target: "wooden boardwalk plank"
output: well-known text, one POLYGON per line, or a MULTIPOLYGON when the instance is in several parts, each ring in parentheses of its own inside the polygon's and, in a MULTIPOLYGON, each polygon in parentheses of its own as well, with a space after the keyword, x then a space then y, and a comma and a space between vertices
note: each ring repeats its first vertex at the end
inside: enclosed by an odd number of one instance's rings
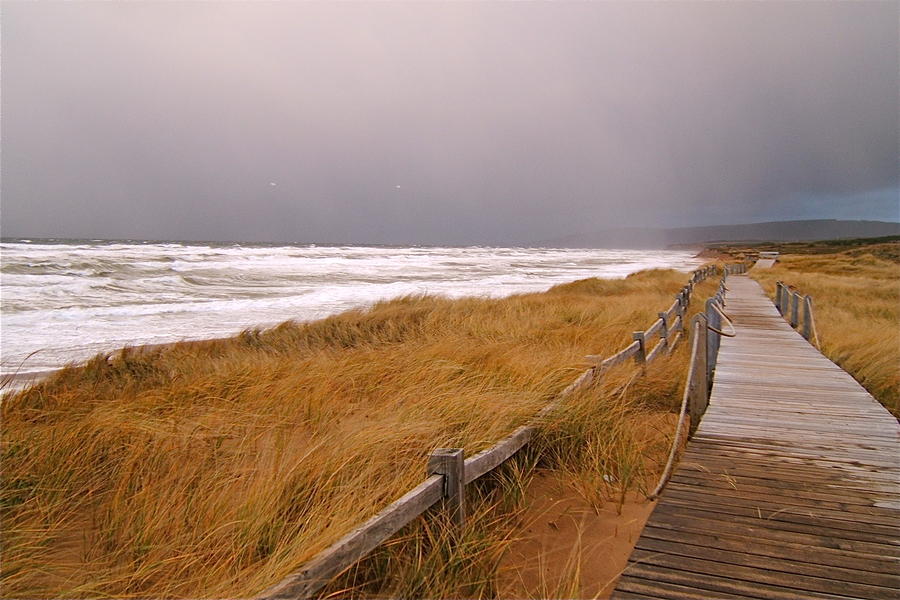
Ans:
POLYGON ((671 480, 659 500, 613 593, 613 598, 885 598, 900 598, 900 429, 897 422, 859 383, 821 354, 786 323, 755 281, 741 275, 728 279, 727 311, 735 322, 736 338, 722 338, 709 407, 671 480))

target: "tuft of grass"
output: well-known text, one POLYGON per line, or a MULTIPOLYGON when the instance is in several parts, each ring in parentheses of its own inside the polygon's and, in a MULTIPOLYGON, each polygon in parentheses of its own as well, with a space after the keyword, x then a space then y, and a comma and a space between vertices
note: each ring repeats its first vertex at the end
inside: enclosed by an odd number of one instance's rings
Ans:
POLYGON ((900 419, 900 289, 900 243, 893 242, 853 248, 847 251, 809 255, 783 255, 772 269, 751 271, 752 276, 762 284, 769 295, 774 298, 776 280, 780 280, 813 299, 813 312, 822 352, 852 375, 878 400, 900 419))
MULTIPOLYGON (((435 447, 464 447, 469 455, 489 446, 532 417, 584 369, 584 354, 612 354, 630 341, 630 331, 646 328, 685 282, 682 273, 656 270, 613 281, 593 279, 555 287, 548 292, 493 299, 408 296, 310 323, 287 322, 269 330, 249 330, 232 338, 119 351, 66 369, 37 385, 4 398, 2 405, 2 561, 0 577, 5 596, 50 597, 228 597, 252 595, 272 585, 422 480, 426 457, 435 447)), ((628 415, 667 409, 674 381, 686 362, 683 353, 672 358, 665 377, 631 378, 637 367, 622 367, 598 402, 580 394, 547 427, 548 460, 586 472, 595 466, 611 474, 613 485, 604 498, 641 481, 649 468, 636 447, 643 442, 619 422, 628 415)), ((383 570, 373 567, 347 585, 399 595, 491 595, 490 568, 503 545, 488 517, 472 519, 471 540, 449 555, 440 525, 420 523, 416 541, 408 541, 383 570), (398 581, 392 588, 380 587, 387 578, 398 581)), ((482 490, 481 506, 514 505, 516 483, 496 497, 482 490)))

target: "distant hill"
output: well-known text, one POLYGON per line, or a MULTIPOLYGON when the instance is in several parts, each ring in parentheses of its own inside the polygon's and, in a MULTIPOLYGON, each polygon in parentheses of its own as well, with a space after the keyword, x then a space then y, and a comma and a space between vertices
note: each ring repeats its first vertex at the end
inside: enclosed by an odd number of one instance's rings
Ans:
POLYGON ((824 220, 798 220, 731 225, 694 227, 667 229, 647 228, 621 228, 578 234, 536 242, 534 246, 580 248, 664 248, 674 246, 696 246, 718 242, 788 241, 808 241, 830 239, 874 237, 900 235, 900 223, 876 221, 824 220))

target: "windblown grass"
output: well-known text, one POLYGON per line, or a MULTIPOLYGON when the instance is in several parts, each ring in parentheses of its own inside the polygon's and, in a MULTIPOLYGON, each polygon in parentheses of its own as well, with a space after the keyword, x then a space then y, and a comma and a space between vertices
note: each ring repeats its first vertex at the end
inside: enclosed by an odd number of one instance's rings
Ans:
MULTIPOLYGON (((468 455, 487 447, 535 414, 584 368, 584 354, 611 354, 629 343, 631 331, 647 327, 686 281, 683 273, 654 270, 617 280, 586 280, 557 287, 545 293, 494 299, 407 297, 311 323, 286 323, 267 331, 248 331, 231 339, 184 343, 157 349, 127 349, 60 372, 47 381, 3 400, 2 587, 5 597, 228 597, 252 595, 271 585, 423 479, 426 456, 435 446, 464 447, 468 455)), ((564 411, 553 444, 611 434, 618 421, 650 406, 636 401, 629 411, 612 407, 564 411), (577 421, 600 414, 606 420, 586 428, 577 421)), ((644 463, 620 448, 634 442, 624 434, 590 457, 575 447, 558 451, 560 462, 575 456, 583 465, 601 464, 620 486, 636 479, 644 463)), ((632 384, 607 397, 632 398, 641 385, 650 386, 641 397, 661 397, 656 384, 632 384)), ((451 588, 431 585, 394 590, 400 594, 451 588)), ((489 595, 490 585, 475 595, 489 595)))
POLYGON ((753 277, 762 283, 770 296, 774 297, 775 283, 780 280, 813 299, 813 311, 822 352, 852 375, 896 416, 900 417, 900 307, 900 243, 894 242, 858 247, 843 252, 809 255, 783 255, 771 270, 752 270, 753 277))
POLYGON ((337 578, 321 594, 321 598, 498 598, 497 572, 503 556, 514 539, 517 524, 522 511, 525 490, 532 478, 539 455, 528 447, 496 470, 466 487, 467 523, 460 532, 448 521, 448 514, 435 507, 422 518, 415 521, 337 578))
MULTIPOLYGON (((629 489, 642 493, 654 486, 669 449, 674 427, 653 428, 680 403, 688 344, 682 344, 673 355, 661 358, 645 371, 628 363, 606 374, 599 383, 572 395, 542 422, 536 439, 513 459, 467 488, 467 525, 458 533, 438 509, 414 523, 351 568, 323 591, 321 598, 504 598, 502 586, 507 571, 519 568, 509 563, 506 553, 524 532, 525 493, 537 468, 556 471, 568 490, 584 497, 597 511, 607 503, 620 508, 629 489)), ((524 590, 528 598, 583 598, 582 582, 592 576, 581 571, 581 547, 576 543, 563 562, 548 558, 537 588, 524 590)))

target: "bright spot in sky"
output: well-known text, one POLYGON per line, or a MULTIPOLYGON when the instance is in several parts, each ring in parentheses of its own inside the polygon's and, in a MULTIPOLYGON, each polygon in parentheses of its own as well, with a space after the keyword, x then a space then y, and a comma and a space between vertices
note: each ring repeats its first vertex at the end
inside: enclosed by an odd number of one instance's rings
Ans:
POLYGON ((274 187, 278 184, 275 182, 269 182, 269 185, 273 187, 274 187))
POLYGON ((400 185, 396 185, 395 187, 396 189, 400 189, 401 187, 400 185))

